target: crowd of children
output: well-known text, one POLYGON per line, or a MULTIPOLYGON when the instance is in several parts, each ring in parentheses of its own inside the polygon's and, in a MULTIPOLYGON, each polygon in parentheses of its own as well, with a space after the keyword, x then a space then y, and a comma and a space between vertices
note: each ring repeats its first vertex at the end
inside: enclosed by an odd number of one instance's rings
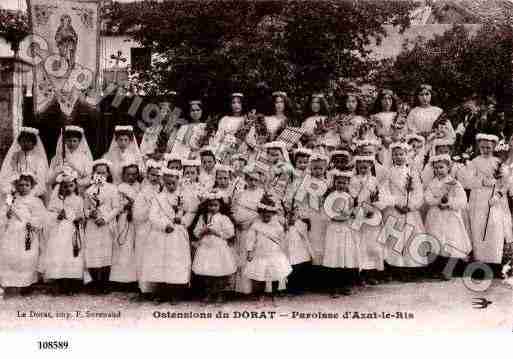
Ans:
POLYGON ((67 125, 61 133, 54 156, 49 165, 37 128, 23 127, 3 162, 0 177, 2 200, 0 211, 0 284, 6 291, 26 293, 38 281, 50 283, 56 294, 72 294, 86 289, 90 294, 103 294, 112 291, 138 291, 137 300, 173 301, 193 297, 209 302, 223 302, 234 295, 264 298, 265 293, 301 294, 304 290, 327 291, 334 297, 351 294, 354 286, 375 285, 392 280, 415 281, 432 277, 444 280, 461 275, 470 261, 487 264, 497 276, 513 242, 510 202, 513 186, 510 161, 493 153, 507 153, 509 147, 492 134, 481 133, 476 136, 479 154, 452 154, 456 134, 440 108, 430 105, 431 87, 423 84, 418 91, 419 106, 410 110, 396 105, 393 91, 383 89, 377 99, 378 111, 367 118, 358 115, 359 97, 351 92, 344 97, 345 112, 332 118, 325 113, 324 95, 312 95, 311 115, 303 122, 301 138, 295 141, 279 134, 287 128, 287 95, 277 91, 274 116, 242 116, 242 93, 232 94, 232 114, 221 119, 213 130, 201 120, 202 102, 190 101, 189 123, 176 128, 164 147, 148 134, 139 146, 131 126, 116 126, 108 153, 94 161, 82 128, 67 125), (418 241, 428 235, 431 241, 418 241))

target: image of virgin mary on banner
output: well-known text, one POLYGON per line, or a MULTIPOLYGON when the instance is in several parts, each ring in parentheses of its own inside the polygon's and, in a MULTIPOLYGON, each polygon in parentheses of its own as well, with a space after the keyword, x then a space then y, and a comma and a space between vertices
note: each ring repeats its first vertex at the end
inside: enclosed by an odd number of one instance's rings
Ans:
POLYGON ((89 90, 95 87, 99 67, 100 33, 99 0, 27 0, 27 4, 32 31, 36 39, 32 41, 39 45, 34 50, 34 57, 39 59, 34 66, 34 113, 44 112, 56 100, 62 112, 69 118, 76 103, 89 90))

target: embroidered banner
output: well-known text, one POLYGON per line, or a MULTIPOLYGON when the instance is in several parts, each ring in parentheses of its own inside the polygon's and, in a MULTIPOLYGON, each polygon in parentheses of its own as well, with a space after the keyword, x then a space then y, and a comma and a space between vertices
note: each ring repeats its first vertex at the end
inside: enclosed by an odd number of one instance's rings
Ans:
POLYGON ((33 35, 34 77, 34 89, 33 93, 35 113, 40 113, 46 110, 54 101, 58 102, 61 110, 66 116, 70 116, 76 103, 89 89, 96 88, 96 82, 99 68, 100 36, 99 0, 27 0, 27 5, 33 35))

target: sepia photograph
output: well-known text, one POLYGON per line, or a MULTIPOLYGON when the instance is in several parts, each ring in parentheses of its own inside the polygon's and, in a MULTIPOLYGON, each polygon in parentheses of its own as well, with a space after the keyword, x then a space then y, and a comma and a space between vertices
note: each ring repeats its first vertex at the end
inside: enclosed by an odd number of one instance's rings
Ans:
MULTIPOLYGON (((77 334, 89 330, 129 330, 147 334, 146 330, 214 330, 258 329, 335 330, 339 333, 513 333, 513 0, 242 0, 0 0, 0 333, 35 332, 57 329, 77 334)), ((38 352, 70 351, 73 341, 50 335, 30 344, 38 352)))

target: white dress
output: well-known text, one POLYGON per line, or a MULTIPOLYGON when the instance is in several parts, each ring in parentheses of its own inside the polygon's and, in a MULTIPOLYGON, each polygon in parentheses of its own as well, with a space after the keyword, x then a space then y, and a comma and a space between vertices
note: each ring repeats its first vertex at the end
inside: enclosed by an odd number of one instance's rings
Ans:
POLYGON ((63 165, 68 166, 72 168, 78 173, 78 177, 77 182, 80 188, 82 189, 89 185, 91 175, 92 171, 92 160, 85 153, 78 151, 71 152, 68 150, 65 156, 64 163, 61 156, 56 156, 51 160, 50 168, 51 176, 55 176, 59 172, 62 170, 63 165))
POLYGON ((487 178, 491 179, 498 164, 499 160, 495 157, 485 157, 480 155, 468 163, 463 173, 462 181, 466 188, 470 188, 471 192, 469 202, 469 212, 473 250, 474 258, 479 261, 489 263, 501 263, 503 254, 504 242, 513 242, 511 215, 505 193, 507 189, 500 185, 488 187, 483 186, 483 180, 487 178), (499 196, 500 191, 504 193, 502 197, 499 196), (492 191, 494 194, 492 198, 492 191))
POLYGON ((325 212, 322 207, 322 199, 328 188, 328 181, 324 179, 315 178, 308 175, 305 179, 296 194, 296 202, 299 209, 304 214, 304 218, 308 218, 311 223, 310 235, 309 237, 313 254, 312 263, 314 265, 322 265, 322 258, 324 254, 324 242, 326 235, 326 230, 329 220, 325 212))
POLYGON ((175 210, 178 205, 178 197, 176 193, 170 193, 165 190, 162 193, 158 194, 152 204, 149 216, 152 227, 145 245, 142 264, 142 280, 145 282, 150 282, 174 284, 189 284, 191 273, 191 255, 188 232, 182 224, 175 224, 174 221, 176 214, 175 210), (169 224, 175 229, 170 233, 166 233, 165 229, 169 224))
MULTIPOLYGON (((132 218, 129 220, 127 211, 122 208, 126 202, 123 198, 124 195, 120 193, 120 202, 121 212, 117 214, 117 219, 115 223, 116 229, 116 237, 113 244, 113 252, 112 265, 110 275, 110 280, 114 282, 124 283, 128 283, 137 281, 137 271, 136 240, 136 223, 133 217, 133 208, 132 211, 132 218)), ((132 192, 129 197, 135 201, 137 195, 141 190, 141 183, 135 182, 131 187, 132 192)))
POLYGON ((360 241, 359 245, 360 255, 359 261, 360 269, 367 270, 384 270, 384 259, 385 253, 383 244, 378 242, 378 237, 381 231, 380 210, 385 208, 383 191, 379 191, 378 180, 375 176, 354 175, 350 181, 349 190, 352 197, 357 199, 359 209, 355 215, 360 216, 367 215, 367 209, 362 204, 372 205, 372 218, 361 218, 362 222, 359 232, 360 241), (380 199, 376 203, 371 203, 370 197, 372 193, 378 191, 380 199), (371 224, 367 222, 375 222, 371 224))
POLYGON ((427 214, 425 226, 426 232, 434 237, 441 245, 441 255, 445 257, 464 258, 469 254, 472 248, 470 239, 465 227, 461 213, 467 206, 466 194, 460 183, 455 180, 450 176, 445 177, 447 178, 441 180, 436 178, 430 182, 425 191, 425 201, 430 206, 427 214), (439 206, 444 195, 447 195, 449 208, 440 210, 439 206))
POLYGON ((3 204, 0 211, 0 285, 4 287, 26 287, 37 282, 37 276, 39 256, 39 244, 42 228, 47 220, 47 212, 40 199, 29 194, 25 196, 17 196, 12 207, 15 213, 11 219, 7 218, 6 214, 8 210, 7 204, 3 204), (30 235, 30 249, 26 251, 26 237, 30 235), (30 222, 34 229, 27 233, 26 224, 30 222))
POLYGON ((143 257, 147 243, 151 240, 148 235, 151 231, 151 223, 149 220, 149 212, 156 197, 160 192, 160 185, 158 184, 155 186, 147 182, 143 182, 141 191, 139 193, 134 203, 133 210, 133 215, 136 226, 135 248, 136 258, 136 266, 137 278, 139 283, 139 287, 142 293, 147 293, 152 291, 151 283, 142 281, 142 271, 143 257))
MULTIPOLYGON (((329 268, 360 268, 360 236, 359 232, 352 229, 350 219, 344 220, 332 219, 328 225, 326 233, 325 247, 322 265, 329 268)), ((335 191, 329 194, 326 199, 325 203, 333 203, 332 210, 340 214, 344 213, 347 215, 352 211, 353 205, 353 199, 348 193, 335 191)))
MULTIPOLYGON (((443 112, 441 108, 434 106, 423 107, 417 106, 412 109, 408 115, 407 120, 407 126, 410 132, 417 133, 422 135, 426 135, 432 131, 433 124, 443 112)), ((450 138, 455 139, 455 133, 450 120, 448 124, 450 138)))
MULTIPOLYGON (((355 115, 350 116, 351 118, 347 125, 343 126, 342 129, 341 137, 342 141, 346 143, 347 144, 352 144, 352 141, 356 138, 358 129, 359 129, 361 125, 365 122, 365 118, 361 116, 355 115)), ((340 115, 343 116, 345 115, 340 115)))
POLYGON ((63 278, 76 279, 82 279, 84 274, 85 268, 83 245, 84 234, 83 227, 77 229, 73 222, 75 219, 84 217, 84 204, 82 198, 74 194, 63 199, 57 196, 57 191, 55 191, 51 199, 48 207, 50 220, 47 228, 48 232, 46 238, 46 248, 43 268, 45 279, 59 279, 63 278), (74 240, 80 249, 76 258, 73 252, 74 240), (64 209, 66 218, 62 220, 57 220, 58 214, 64 209))
POLYGON ((238 292, 247 294, 251 293, 251 280, 243 275, 243 271, 247 261, 246 251, 249 232, 249 229, 252 224, 258 217, 258 213, 257 211, 258 205, 265 191, 259 187, 254 190, 245 190, 236 193, 233 200, 232 207, 233 217, 236 228, 236 236, 235 249, 237 253, 238 265, 238 270, 235 279, 235 290, 238 292))
POLYGON ((227 243, 228 239, 232 238, 235 234, 234 225, 228 217, 219 213, 212 215, 208 213, 206 219, 202 216, 199 220, 194 230, 194 235, 200 239, 199 247, 196 252, 192 268, 193 272, 198 275, 219 277, 220 276, 228 276, 235 273, 237 269, 237 265, 234 253, 227 243), (216 232, 203 235, 200 233, 207 227, 216 232))
POLYGON ((206 127, 206 123, 188 123, 177 128, 170 134, 168 142, 168 152, 175 154, 183 158, 196 158, 200 149, 200 140, 204 135, 206 127))
POLYGON ((122 167, 126 162, 128 160, 134 160, 138 166, 140 171, 144 171, 144 163, 143 158, 138 149, 136 144, 132 144, 126 150, 122 152, 117 145, 111 145, 111 149, 103 156, 103 158, 109 160, 112 164, 111 168, 113 182, 116 186, 122 182, 122 167), (137 151, 133 150, 137 147, 137 151))
POLYGON ((273 139, 280 134, 279 131, 284 128, 285 125, 287 121, 286 118, 280 118, 276 116, 272 115, 274 116, 268 116, 264 117, 264 122, 268 132, 271 136, 271 139, 273 139))
POLYGON ((425 232, 421 216, 419 210, 423 203, 423 191, 418 174, 407 166, 393 166, 390 170, 390 175, 383 188, 387 199, 387 207, 385 208, 383 218, 385 223, 384 227, 387 233, 385 253, 385 261, 390 265, 398 267, 419 267, 426 266, 428 262, 427 258, 421 260, 415 259, 411 256, 409 243, 414 236, 425 232), (395 233, 388 233, 389 228, 385 225, 391 221, 395 221, 395 227, 401 228, 395 233), (394 206, 407 206, 412 210, 402 215, 394 206), (409 175, 412 179, 412 191, 406 191, 406 183, 409 175), (400 232, 399 236, 395 235, 400 232))
POLYGON ((119 213, 120 209, 119 197, 117 187, 109 183, 106 183, 99 186, 95 184, 90 186, 85 192, 85 198, 86 214, 87 218, 84 243, 85 247, 85 256, 87 268, 100 268, 112 265, 112 258, 113 242, 116 236, 115 216, 119 213), (90 213, 95 209, 98 211, 98 218, 103 218, 107 224, 100 227, 96 225, 95 221, 89 218, 90 213))
POLYGON ((35 175, 37 183, 31 192, 36 196, 43 196, 46 192, 46 187, 47 177, 49 173, 49 169, 47 159, 39 155, 34 151, 27 152, 21 151, 14 153, 11 159, 11 163, 7 163, 5 159, 0 173, 1 191, 3 195, 9 194, 13 188, 11 181, 14 176, 24 172, 29 172, 35 175))
POLYGON ((273 218, 269 223, 264 223, 259 219, 254 222, 250 228, 246 247, 247 251, 253 251, 253 259, 247 263, 244 273, 247 277, 253 280, 263 282, 283 281, 292 272, 292 268, 283 250, 284 240, 284 233, 282 225, 273 218))

